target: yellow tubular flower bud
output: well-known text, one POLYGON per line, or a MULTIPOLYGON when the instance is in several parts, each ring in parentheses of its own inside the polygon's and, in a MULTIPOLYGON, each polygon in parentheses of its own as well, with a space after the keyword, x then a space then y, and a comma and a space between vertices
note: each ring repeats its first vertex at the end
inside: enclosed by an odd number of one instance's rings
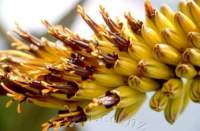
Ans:
POLYGON ((170 46, 165 44, 156 44, 153 49, 155 56, 157 59, 164 63, 172 65, 177 65, 179 63, 181 59, 181 55, 177 50, 170 46))
POLYGON ((160 31, 158 31, 156 26, 155 25, 149 17, 146 17, 145 20, 146 23, 145 24, 146 26, 151 28, 153 30, 158 33, 160 31))
POLYGON ((141 30, 141 34, 146 42, 148 46, 149 45, 151 47, 152 47, 156 44, 159 43, 163 42, 162 41, 160 36, 157 32, 150 28, 145 25, 143 25, 141 30))
POLYGON ((174 22, 174 14, 175 14, 173 10, 166 4, 165 4, 161 6, 160 11, 173 25, 174 22))
POLYGON ((193 79, 187 79, 183 81, 183 96, 184 94, 183 99, 183 104, 182 108, 181 113, 184 112, 184 111, 188 105, 191 99, 190 99, 191 85, 193 81, 193 79))
POLYGON ((183 104, 183 97, 182 95, 178 97, 173 99, 170 99, 167 106, 164 111, 165 117, 167 121, 171 124, 173 124, 176 120, 177 118, 180 114, 182 110, 183 104))
POLYGON ((177 28, 182 29, 185 34, 187 34, 189 32, 198 31, 197 27, 192 20, 182 13, 181 12, 177 12, 175 15, 175 20, 176 22, 175 23, 177 27, 177 28))
POLYGON ((150 59, 141 59, 143 60, 139 61, 138 66, 138 75, 144 76, 157 79, 168 79, 174 76, 174 75, 172 71, 169 67, 164 64, 154 60, 150 59))
POLYGON ((135 43, 136 42, 141 43, 145 43, 143 38, 141 36, 141 27, 143 24, 143 22, 141 21, 136 20, 131 14, 131 12, 125 12, 124 15, 127 21, 125 22, 123 27, 124 33, 124 37, 130 40, 131 43, 135 43))
POLYGON ((96 105, 96 103, 90 103, 89 105, 84 108, 84 111, 88 119, 91 120, 97 119, 102 117, 109 113, 111 110, 112 112, 112 108, 109 109, 105 107, 102 105, 96 105))
POLYGON ((173 24, 161 13, 158 11, 155 12, 155 17, 154 18, 155 24, 159 31, 161 32, 166 28, 168 28, 174 30, 175 28, 173 24))
POLYGON ((116 109, 115 116, 115 122, 119 123, 129 119, 137 113, 143 104, 146 98, 145 96, 143 100, 142 98, 141 101, 139 101, 134 104, 127 107, 116 109))
POLYGON ((194 79, 191 86, 190 97, 191 98, 193 102, 200 103, 200 77, 198 77, 194 79))
POLYGON ((80 84, 80 88, 73 98, 74 99, 84 99, 88 100, 86 99, 90 100, 97 97, 102 96, 103 96, 106 91, 109 90, 108 88, 101 86, 98 85, 92 81, 84 81, 80 84), (95 93, 94 91, 95 89, 95 93))
POLYGON ((118 52, 118 48, 117 50, 116 45, 115 47, 112 43, 105 39, 106 40, 98 40, 98 44, 99 44, 98 48, 102 50, 100 51, 107 53, 111 53, 112 54, 114 52, 118 52))
POLYGON ((192 19, 192 17, 188 4, 185 0, 181 0, 179 3, 178 8, 180 12, 181 12, 191 19, 192 19))
POLYGON ((131 27, 127 24, 129 23, 124 23, 124 25, 122 29, 122 33, 123 37, 127 40, 131 40, 129 41, 134 42, 139 41, 137 36, 132 32, 131 27))
POLYGON ((187 39, 188 37, 188 42, 193 46, 199 49, 200 49, 200 33, 196 32, 190 32, 189 34, 188 32, 187 39))
POLYGON ((160 90, 170 98, 174 98, 180 96, 183 92, 182 93, 183 89, 183 85, 181 80, 176 78, 172 78, 170 79, 166 82, 164 83, 162 89, 160 90))
POLYGON ((146 97, 145 93, 142 93, 134 89, 129 87, 130 86, 121 86, 115 89, 110 91, 112 93, 114 93, 118 95, 120 99, 119 103, 116 106, 116 108, 122 108, 127 107, 138 102, 142 100, 146 97))
POLYGON ((112 87, 117 87, 124 84, 124 79, 123 77, 113 73, 111 74, 110 72, 109 74, 99 73, 100 74, 95 74, 93 75, 94 81, 98 86, 98 84, 105 87, 109 87, 114 88, 112 87))
POLYGON ((187 43, 185 38, 181 36, 182 35, 174 31, 169 29, 166 29, 161 33, 164 39, 167 43, 168 44, 180 51, 182 51, 186 48, 189 47, 188 43, 187 43))
POLYGON ((200 27, 200 22, 199 24, 200 20, 198 19, 200 16, 200 8, 195 2, 191 1, 189 1, 188 4, 189 9, 191 14, 192 15, 194 20, 198 27, 200 27))
POLYGON ((183 60, 187 62, 189 62, 194 65, 199 66, 200 66, 200 50, 195 48, 188 48, 188 50, 187 48, 183 54, 183 60))
POLYGON ((151 50, 147 45, 141 44, 133 44, 129 47, 128 51, 129 55, 135 60, 138 61, 144 58, 153 58, 153 56, 151 50))
POLYGON ((128 84, 130 87, 135 89, 141 92, 145 92, 154 91, 156 90, 160 87, 159 82, 158 84, 155 80, 145 77, 140 77, 133 75, 131 75, 128 80, 128 84))
POLYGON ((176 66, 176 70, 175 71, 177 76, 181 78, 191 79, 195 77, 197 75, 197 71, 195 70, 194 66, 193 66, 190 64, 180 64, 176 66))
POLYGON ((150 103, 151 110, 152 109, 155 111, 159 112, 163 111, 166 107, 168 103, 169 98, 161 91, 157 91, 151 98, 150 103))
POLYGON ((122 75, 128 76, 136 73, 137 65, 137 63, 131 59, 123 57, 120 57, 115 63, 113 69, 114 67, 114 71, 119 74, 122 75))
POLYGON ((156 26, 155 25, 154 21, 155 13, 156 10, 151 3, 151 1, 149 0, 145 0, 144 3, 146 16, 146 20, 145 18, 146 24, 147 26, 153 29, 157 32, 158 31, 156 26))

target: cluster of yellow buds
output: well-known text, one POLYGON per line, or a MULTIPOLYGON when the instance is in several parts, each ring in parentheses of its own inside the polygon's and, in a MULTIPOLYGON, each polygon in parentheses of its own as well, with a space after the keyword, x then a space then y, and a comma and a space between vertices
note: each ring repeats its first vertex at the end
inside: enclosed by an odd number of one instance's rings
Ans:
POLYGON ((17 110, 20 113, 21 103, 28 102, 43 107, 54 108, 58 110, 58 115, 42 125, 43 131, 45 131, 51 128, 57 129, 63 126, 71 126, 76 123, 80 123, 102 117, 115 109, 115 122, 121 122, 130 118, 138 111, 145 101, 147 92, 155 92, 150 101, 150 107, 157 112, 163 111, 167 121, 172 124, 183 111, 191 100, 196 103, 200 103, 200 78, 199 74, 200 60, 200 0, 186 2, 182 0, 179 2, 178 11, 174 12, 169 6, 165 5, 161 6, 160 10, 155 9, 151 4, 149 0, 145 0, 146 18, 144 22, 135 19, 130 12, 125 12, 125 22, 121 19, 112 20, 102 5, 99 10, 107 26, 98 24, 89 17, 81 6, 77 6, 77 11, 94 32, 93 38, 87 39, 81 37, 67 28, 60 25, 52 25, 44 19, 42 22, 47 28, 49 34, 59 40, 59 43, 53 42, 44 38, 39 39, 26 32, 17 25, 15 30, 16 36, 12 33, 8 34, 13 42, 11 43, 15 50, 6 50, 0 51, 0 94, 9 96, 11 99, 6 106, 9 106, 14 100, 19 102, 17 110))

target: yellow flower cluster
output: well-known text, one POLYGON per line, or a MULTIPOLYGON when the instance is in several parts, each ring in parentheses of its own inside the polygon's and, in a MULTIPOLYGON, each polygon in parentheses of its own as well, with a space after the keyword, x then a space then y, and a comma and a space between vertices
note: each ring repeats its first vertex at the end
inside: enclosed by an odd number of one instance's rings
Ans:
POLYGON ((11 44, 17 50, 8 50, 0 51, 0 90, 1 94, 5 94, 12 99, 5 105, 8 106, 15 100, 19 102, 17 109, 19 113, 21 103, 26 101, 39 106, 58 109, 58 115, 42 125, 43 131, 45 131, 51 128, 57 129, 62 126, 70 126, 77 123, 100 118, 115 109, 115 121, 120 122, 128 119, 138 111, 144 102, 148 92, 155 92, 150 101, 150 107, 157 112, 163 111, 166 119, 170 123, 174 123, 178 116, 184 111, 190 100, 197 103, 200 103, 200 78, 199 74, 200 60, 200 0, 186 2, 180 0, 178 10, 176 13, 166 5, 161 6, 160 10, 155 9, 151 4, 149 0, 145 1, 146 18, 144 22, 135 19, 129 11, 125 13, 125 21, 118 19, 114 21, 110 17, 103 6, 100 6, 99 10, 107 26, 98 24, 89 17, 81 6, 77 6, 77 11, 94 32, 93 38, 87 39, 81 37, 67 28, 60 25, 54 26, 44 20, 43 23, 47 28, 49 34, 59 40, 59 44, 48 40, 44 38, 39 39, 26 32, 17 25, 14 31, 17 35, 10 33, 9 35, 13 42, 11 44))

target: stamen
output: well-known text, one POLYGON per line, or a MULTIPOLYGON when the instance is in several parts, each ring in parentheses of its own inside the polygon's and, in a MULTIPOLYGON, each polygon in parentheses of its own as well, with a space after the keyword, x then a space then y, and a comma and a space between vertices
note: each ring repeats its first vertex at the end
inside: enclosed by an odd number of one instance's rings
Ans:
POLYGON ((138 21, 133 18, 130 12, 128 12, 124 14, 126 19, 127 19, 128 23, 130 26, 133 32, 139 35, 141 34, 141 30, 143 23, 142 21, 138 21))
POLYGON ((121 26, 119 26, 110 18, 108 14, 105 10, 105 8, 101 5, 98 7, 100 8, 100 12, 104 20, 112 32, 119 34, 121 30, 121 26))
POLYGON ((116 105, 120 102, 120 97, 115 93, 113 93, 109 91, 107 91, 105 96, 103 97, 98 98, 93 100, 95 104, 96 103, 99 105, 103 105, 107 108, 110 108, 116 105))
POLYGON ((93 30, 97 36, 101 36, 100 33, 105 31, 104 30, 104 29, 90 18, 85 12, 85 11, 79 4, 77 7, 77 11, 85 21, 93 30))
POLYGON ((127 52, 128 50, 129 45, 130 47, 130 41, 126 40, 122 37, 119 35, 112 32, 109 32, 109 34, 104 34, 105 36, 106 37, 113 42, 113 44, 117 47, 119 47, 117 48, 121 51, 123 51, 127 52))
POLYGON ((106 64, 106 67, 109 68, 113 67, 115 63, 118 58, 118 55, 116 54, 105 54, 107 55, 103 55, 103 60, 106 64))
POLYGON ((75 123, 83 122, 87 120, 87 118, 82 108, 80 107, 78 107, 77 111, 65 113, 64 114, 60 114, 56 117, 52 118, 48 123, 44 123, 42 126, 43 130, 45 131, 49 129, 50 128, 59 128, 60 126, 64 126, 68 127, 75 123))
POLYGON ((16 29, 14 31, 21 37, 26 40, 30 42, 36 46, 38 47, 42 47, 43 46, 40 40, 41 39, 39 39, 32 35, 23 30, 19 25, 20 24, 16 24, 16 29))
POLYGON ((146 16, 150 18, 151 19, 155 17, 155 13, 156 11, 154 7, 152 5, 150 1, 151 0, 145 0, 145 6, 146 16))

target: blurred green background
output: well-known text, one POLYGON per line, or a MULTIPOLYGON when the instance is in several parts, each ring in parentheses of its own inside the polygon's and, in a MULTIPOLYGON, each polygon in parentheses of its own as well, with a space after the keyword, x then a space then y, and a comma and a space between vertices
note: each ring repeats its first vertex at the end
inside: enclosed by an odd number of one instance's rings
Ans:
POLYGON ((16 111, 17 107, 17 103, 12 104, 9 108, 5 108, 5 106, 6 102, 10 99, 7 97, 0 97, 0 131, 38 131, 42 128, 40 128, 41 123, 45 122, 47 120, 51 117, 56 114, 55 110, 52 110, 38 107, 27 103, 23 103, 22 106, 22 110, 23 112, 19 114, 16 111))

